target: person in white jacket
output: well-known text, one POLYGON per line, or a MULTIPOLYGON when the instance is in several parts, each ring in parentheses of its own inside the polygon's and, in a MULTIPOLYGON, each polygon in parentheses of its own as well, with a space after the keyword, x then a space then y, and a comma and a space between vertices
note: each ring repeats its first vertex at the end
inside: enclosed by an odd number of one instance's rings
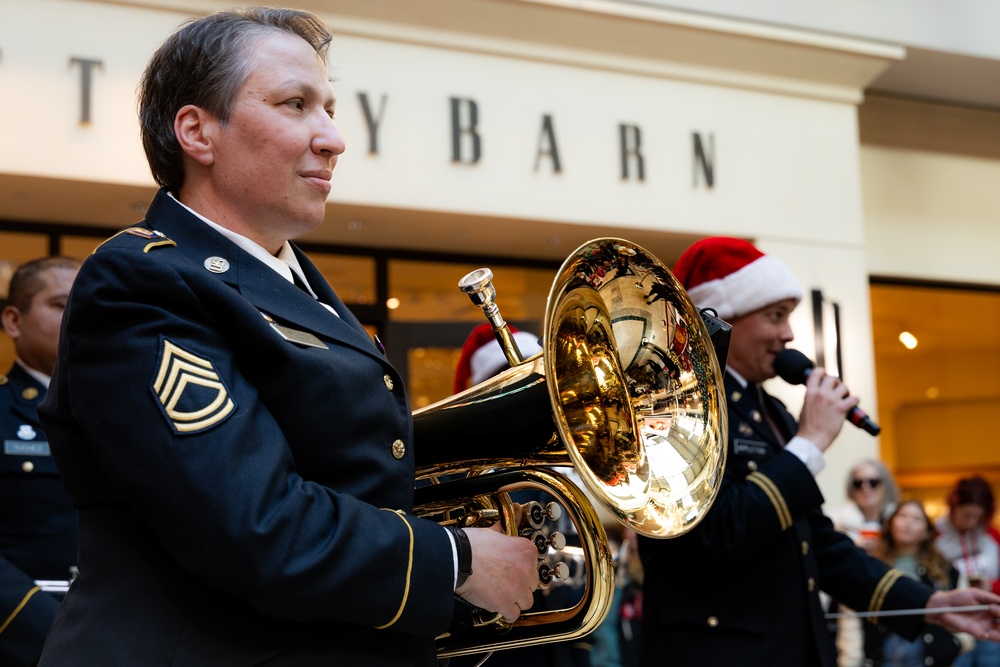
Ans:
MULTIPOLYGON (((936 522, 937 535, 936 544, 939 551, 952 562, 959 573, 959 586, 969 586, 991 591, 1000 590, 1000 545, 990 529, 995 507, 994 497, 991 487, 983 478, 977 476, 958 480, 947 497, 949 511, 936 522)), ((991 667, 1000 665, 1000 644, 989 641, 977 641, 975 650, 962 656, 954 663, 956 667, 991 667)))

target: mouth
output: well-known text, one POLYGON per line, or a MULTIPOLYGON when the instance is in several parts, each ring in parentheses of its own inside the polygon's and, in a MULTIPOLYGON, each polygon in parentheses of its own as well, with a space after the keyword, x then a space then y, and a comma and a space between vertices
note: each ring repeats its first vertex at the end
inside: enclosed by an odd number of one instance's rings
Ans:
POLYGON ((317 171, 315 172, 309 172, 300 174, 301 177, 314 187, 325 195, 329 194, 332 188, 331 180, 332 178, 332 171, 317 171))

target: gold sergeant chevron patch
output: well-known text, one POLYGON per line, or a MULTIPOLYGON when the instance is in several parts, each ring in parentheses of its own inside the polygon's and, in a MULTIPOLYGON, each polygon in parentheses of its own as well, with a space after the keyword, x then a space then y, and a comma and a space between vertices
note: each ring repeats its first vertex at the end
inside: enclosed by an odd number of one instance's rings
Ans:
POLYGON ((179 434, 190 434, 200 432, 219 424, 232 414, 236 406, 211 362, 179 347, 167 339, 163 339, 159 366, 152 387, 172 428, 179 434))

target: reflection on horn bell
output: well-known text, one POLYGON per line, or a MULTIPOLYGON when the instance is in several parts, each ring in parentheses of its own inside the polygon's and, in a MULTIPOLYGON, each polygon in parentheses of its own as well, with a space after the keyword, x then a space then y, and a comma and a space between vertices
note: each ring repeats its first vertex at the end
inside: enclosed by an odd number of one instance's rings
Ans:
MULTIPOLYGON (((510 535, 521 534, 511 518, 510 492, 525 488, 544 490, 566 507, 580 537, 587 572, 584 596, 572 609, 525 613, 512 625, 485 620, 471 629, 455 629, 439 639, 439 654, 443 657, 580 637, 596 628, 609 610, 614 592, 613 563, 606 537, 591 502, 598 503, 625 526, 649 537, 672 538, 691 530, 709 510, 721 482, 726 450, 726 408, 720 367, 702 317, 674 276, 646 250, 621 239, 598 239, 581 246, 564 263, 554 281, 547 303, 541 353, 522 362, 516 347, 505 352, 514 365, 494 378, 414 413, 418 480, 467 473, 468 478, 418 489, 416 512, 444 523, 484 526, 497 519, 510 535), (586 495, 549 466, 572 465, 587 491, 586 495)), ((513 340, 495 305, 489 269, 481 269, 463 279, 462 289, 485 311, 502 346, 513 340)))

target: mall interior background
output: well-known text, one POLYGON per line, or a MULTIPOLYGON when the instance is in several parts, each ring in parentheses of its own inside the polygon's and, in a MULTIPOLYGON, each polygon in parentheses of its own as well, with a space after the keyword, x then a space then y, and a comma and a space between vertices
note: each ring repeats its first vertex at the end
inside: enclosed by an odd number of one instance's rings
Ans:
MULTIPOLYGON (((1000 9, 987 0, 848 2, 822 8, 789 1, 746 3, 728 0, 658 2, 529 0, 304 0, 294 4, 323 15, 336 34, 331 51, 340 126, 348 140, 323 226, 301 242, 345 301, 382 340, 406 378, 414 408, 447 397, 464 336, 483 316, 456 287, 459 277, 479 266, 491 266, 506 319, 541 335, 550 283, 562 261, 588 238, 617 235, 647 247, 668 267, 693 239, 720 233, 746 237, 786 259, 807 288, 838 309, 844 376, 884 428, 876 441, 847 427, 820 482, 830 503, 840 503, 846 469, 856 460, 876 454, 888 462, 904 489, 939 513, 946 489, 961 475, 982 474, 1000 491, 1000 385, 1000 265, 995 258, 1000 238, 1000 48, 1000 9), (470 131, 454 137, 474 101, 482 152, 477 161, 470 131), (627 144, 632 127, 642 132, 642 162, 627 144), (919 343, 909 350, 898 338, 910 331, 919 343)), ((138 219, 155 190, 138 146, 133 91, 140 71, 155 46, 186 17, 230 5, 206 0, 139 0, 127 3, 81 0, 0 1, 0 300, 13 269, 28 258, 57 253, 83 257, 112 232, 138 219)), ((794 346, 814 356, 831 341, 818 341, 810 313, 799 309, 794 346)), ((0 339, 0 368, 8 368, 13 353, 8 339, 0 339)), ((774 390, 795 404, 796 388, 778 387, 774 390)))

